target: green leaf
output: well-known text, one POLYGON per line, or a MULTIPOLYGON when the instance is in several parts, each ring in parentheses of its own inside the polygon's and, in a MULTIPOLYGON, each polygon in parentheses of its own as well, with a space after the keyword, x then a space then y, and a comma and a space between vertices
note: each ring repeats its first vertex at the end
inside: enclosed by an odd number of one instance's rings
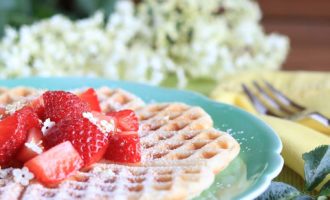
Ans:
POLYGON ((305 181, 307 190, 311 191, 312 190, 318 185, 322 182, 322 181, 330 172, 330 145, 323 145, 321 146, 316 148, 316 149, 302 155, 305 162, 304 168, 305 174, 305 181))
POLYGON ((318 195, 323 196, 330 196, 330 180, 325 184, 324 184, 320 191, 320 194, 318 195))
POLYGON ((255 199, 256 200, 294 200, 298 198, 301 194, 296 188, 287 184, 279 182, 272 182, 270 186, 262 195, 255 199))

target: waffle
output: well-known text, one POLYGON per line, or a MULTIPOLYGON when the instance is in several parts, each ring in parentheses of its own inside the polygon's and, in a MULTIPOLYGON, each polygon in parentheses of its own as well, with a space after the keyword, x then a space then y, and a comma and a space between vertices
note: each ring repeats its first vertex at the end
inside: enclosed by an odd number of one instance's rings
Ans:
POLYGON ((200 187, 207 187, 212 183, 214 175, 206 167, 198 166, 185 165, 178 167, 169 166, 155 167, 127 166, 112 164, 96 164, 89 172, 80 172, 76 175, 75 180, 68 180, 63 182, 56 188, 46 188, 38 183, 31 184, 26 190, 22 199, 43 199, 47 198, 68 199, 185 199, 194 196, 194 191, 200 187))
POLYGON ((160 131, 148 132, 145 136, 141 137, 142 151, 142 163, 153 163, 157 164, 161 163, 170 162, 174 164, 179 162, 180 163, 199 161, 203 161, 214 173, 218 173, 228 165, 230 161, 236 157, 239 151, 239 145, 234 138, 232 138, 229 134, 213 129, 207 129, 205 130, 195 130, 191 131, 187 130, 175 131, 160 131))
POLYGON ((135 110, 145 105, 145 103, 138 97, 128 92, 121 89, 111 89, 107 87, 102 87, 96 90, 98 97, 100 101, 101 108, 103 112, 116 111, 124 109, 128 109, 135 110))
POLYGON ((24 188, 21 184, 17 183, 13 180, 13 176, 11 172, 12 172, 12 168, 7 168, 9 169, 0 169, 0 199, 3 200, 7 200, 18 199, 20 196, 24 188))
POLYGON ((19 102, 20 101, 27 101, 31 98, 32 98, 42 92, 42 90, 38 90, 31 88, 20 87, 12 88, 7 88, 1 87, 0 90, 0 105, 3 106, 8 105, 19 102))
MULTIPOLYGON (((42 199, 162 199, 189 199, 197 196, 211 185, 217 173, 224 169, 239 152, 239 145, 229 134, 213 129, 213 122, 210 116, 201 108, 179 103, 164 103, 147 105, 139 98, 121 89, 111 89, 104 87, 96 90, 100 101, 102 110, 106 112, 115 110, 128 109, 134 109, 141 123, 139 135, 142 147, 142 161, 137 165, 124 165, 102 161, 93 165, 89 170, 77 172, 71 179, 63 181, 57 188, 47 188, 34 180, 26 187, 15 182, 10 174, 10 169, 0 170, 0 172, 7 171, 9 175, 0 178, 0 199, 29 199, 33 200, 42 199)), ((31 98, 40 91, 21 88, 8 89, 2 88, 0 92, 0 103, 4 105, 31 98)))
POLYGON ((162 103, 158 104, 150 104, 140 108, 136 110, 137 115, 139 119, 141 126, 141 130, 146 131, 168 131, 191 130, 200 130, 210 128, 213 126, 213 122, 211 118, 204 110, 199 107, 192 107, 182 103, 162 103))

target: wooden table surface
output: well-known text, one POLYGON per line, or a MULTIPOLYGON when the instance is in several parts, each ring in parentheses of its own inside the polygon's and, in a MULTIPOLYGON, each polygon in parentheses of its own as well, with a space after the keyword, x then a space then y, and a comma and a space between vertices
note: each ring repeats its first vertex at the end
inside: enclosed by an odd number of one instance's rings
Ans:
POLYGON ((321 70, 330 71, 330 0, 258 0, 263 13, 263 17, 262 24, 267 32, 278 32, 287 35, 290 39, 291 47, 290 52, 286 61, 284 64, 283 68, 287 70, 321 70))

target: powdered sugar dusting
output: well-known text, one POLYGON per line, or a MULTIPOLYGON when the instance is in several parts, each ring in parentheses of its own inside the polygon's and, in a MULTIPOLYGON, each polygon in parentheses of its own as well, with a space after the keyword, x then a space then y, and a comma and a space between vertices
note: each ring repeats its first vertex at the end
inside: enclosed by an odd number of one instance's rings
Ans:
POLYGON ((95 117, 94 116, 91 112, 86 112, 82 113, 83 117, 87 119, 93 124, 102 132, 106 134, 108 134, 110 132, 114 131, 115 127, 114 122, 112 119, 110 121, 102 120, 99 123, 99 120, 95 117))
POLYGON ((22 100, 14 102, 14 103, 6 105, 6 114, 12 115, 13 114, 18 110, 19 110, 25 106, 26 104, 27 106, 28 101, 26 99, 22 99, 22 100))
POLYGON ((92 123, 95 125, 97 125, 97 120, 98 122, 97 118, 95 118, 91 112, 84 112, 83 111, 82 116, 87 119, 92 123))

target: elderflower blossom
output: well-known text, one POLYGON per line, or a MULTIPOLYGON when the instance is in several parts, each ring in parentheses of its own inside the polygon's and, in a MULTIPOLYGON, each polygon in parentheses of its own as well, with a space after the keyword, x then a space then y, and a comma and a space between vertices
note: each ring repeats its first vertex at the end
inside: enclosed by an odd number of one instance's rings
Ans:
POLYGON ((47 135, 48 130, 50 130, 54 125, 55 127, 55 122, 51 121, 50 118, 47 118, 43 123, 43 125, 41 129, 42 133, 44 136, 47 135))
POLYGON ((178 87, 185 87, 190 79, 206 78, 213 80, 219 80, 224 76, 238 71, 250 69, 278 69, 286 57, 288 46, 288 38, 277 34, 265 35, 259 23, 261 16, 260 10, 256 2, 251 0, 211 0, 207 2, 198 0, 144 0, 136 6, 130 1, 118 1, 115 11, 108 18, 105 23, 103 14, 99 12, 87 19, 72 21, 61 15, 56 15, 50 18, 19 29, 7 28, 4 37, 0 43, 0 78, 6 78, 36 75, 43 76, 62 76, 67 75, 84 76, 97 76, 112 79, 122 79, 148 83, 155 85, 162 84, 169 77, 175 75, 178 87))
POLYGON ((21 168, 23 169, 14 169, 12 172, 14 179, 15 182, 19 183, 24 186, 26 186, 30 183, 28 182, 34 178, 34 174, 30 172, 28 168, 26 167, 21 168))

